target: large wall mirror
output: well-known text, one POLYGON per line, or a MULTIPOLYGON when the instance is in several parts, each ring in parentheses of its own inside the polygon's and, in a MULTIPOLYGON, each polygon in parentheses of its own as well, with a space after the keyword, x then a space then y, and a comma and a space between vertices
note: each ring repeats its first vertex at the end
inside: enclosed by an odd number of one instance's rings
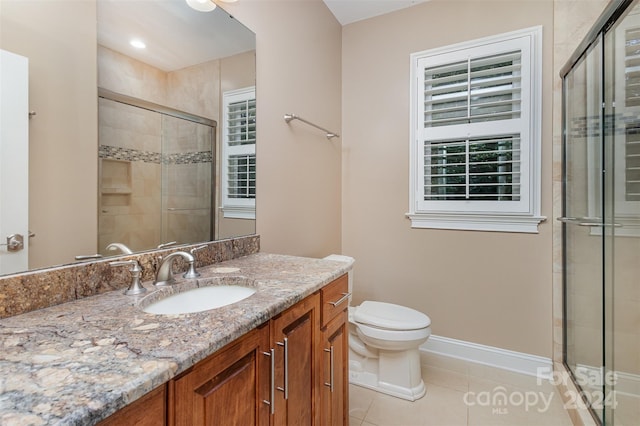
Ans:
MULTIPOLYGON (((29 58, 29 109, 35 113, 29 121, 28 213, 31 238, 25 237, 28 267, 1 271, 0 275, 74 262, 77 256, 108 256, 154 249, 166 243, 184 244, 255 234, 255 115, 255 34, 219 7, 209 12, 193 11, 184 0, 48 0, 38 1, 4 0, 0 2, 0 49, 29 58)), ((2 246, 0 256, 9 256, 2 246)))

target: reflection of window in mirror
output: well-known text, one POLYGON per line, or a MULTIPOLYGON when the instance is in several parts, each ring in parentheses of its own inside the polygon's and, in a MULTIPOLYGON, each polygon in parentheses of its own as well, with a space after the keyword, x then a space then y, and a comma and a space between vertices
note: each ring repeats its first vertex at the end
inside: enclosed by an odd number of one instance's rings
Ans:
POLYGON ((222 180, 224 218, 255 219, 256 173, 256 106, 255 87, 241 89, 223 92, 222 149, 222 163, 223 167, 222 180))
POLYGON ((640 16, 637 11, 632 11, 615 32, 616 51, 625 53, 615 57, 614 91, 615 111, 614 119, 615 127, 612 135, 615 170, 614 183, 614 202, 615 220, 624 226, 616 230, 616 235, 640 236, 640 118, 640 60, 640 16))

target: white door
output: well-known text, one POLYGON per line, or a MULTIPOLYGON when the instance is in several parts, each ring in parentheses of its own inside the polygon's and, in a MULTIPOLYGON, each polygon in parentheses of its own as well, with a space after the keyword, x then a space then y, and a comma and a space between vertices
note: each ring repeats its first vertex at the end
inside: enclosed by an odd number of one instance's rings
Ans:
POLYGON ((28 130, 29 113, 28 108, 28 59, 0 49, 0 275, 27 270, 28 268, 28 130), (21 235, 24 242, 22 249, 18 243, 21 235), (9 236, 13 236, 12 244, 6 245, 9 236))

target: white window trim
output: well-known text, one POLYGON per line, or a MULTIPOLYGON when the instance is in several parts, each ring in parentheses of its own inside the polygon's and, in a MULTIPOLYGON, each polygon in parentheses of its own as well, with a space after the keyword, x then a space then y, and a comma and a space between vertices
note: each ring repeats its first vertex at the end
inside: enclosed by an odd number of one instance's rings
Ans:
MULTIPOLYGON (((410 206, 406 217, 410 219, 412 228, 448 229, 505 232, 538 233, 538 225, 547 218, 540 215, 541 183, 541 134, 542 98, 541 94, 542 76, 542 27, 538 26, 513 32, 411 54, 410 62, 411 72, 410 97, 411 101, 410 130, 410 206), (531 51, 530 71, 531 75, 531 86, 529 90, 530 111, 529 140, 529 162, 522 167, 523 177, 529 180, 528 198, 524 204, 527 209, 519 212, 454 210, 421 210, 419 192, 423 190, 420 181, 422 165, 420 154, 422 145, 420 124, 418 123, 419 99, 418 80, 423 68, 418 66, 419 61, 424 58, 510 40, 526 37, 531 51), (527 176, 524 175, 527 168, 527 176)), ((461 201, 458 203, 474 203, 461 201)))
MULTIPOLYGON (((256 218, 255 209, 255 199, 232 199, 228 198, 228 185, 227 181, 228 171, 228 163, 227 159, 228 151, 227 131, 228 115, 228 104, 233 102, 255 98, 255 86, 223 92, 223 116, 221 130, 222 140, 222 177, 221 181, 222 201, 222 212, 224 218, 243 219, 249 219, 253 220, 256 218)), ((255 144, 245 146, 239 150, 245 153, 255 153, 255 144)))

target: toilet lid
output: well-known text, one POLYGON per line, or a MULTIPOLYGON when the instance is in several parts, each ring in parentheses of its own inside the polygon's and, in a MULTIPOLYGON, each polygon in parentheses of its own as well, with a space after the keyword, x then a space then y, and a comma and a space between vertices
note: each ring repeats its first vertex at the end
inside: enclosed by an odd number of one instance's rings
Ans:
POLYGON ((356 322, 383 328, 395 330, 413 330, 425 328, 430 326, 431 322, 430 318, 426 315, 413 309, 406 307, 389 303, 372 301, 365 301, 354 311, 353 318, 356 322))

